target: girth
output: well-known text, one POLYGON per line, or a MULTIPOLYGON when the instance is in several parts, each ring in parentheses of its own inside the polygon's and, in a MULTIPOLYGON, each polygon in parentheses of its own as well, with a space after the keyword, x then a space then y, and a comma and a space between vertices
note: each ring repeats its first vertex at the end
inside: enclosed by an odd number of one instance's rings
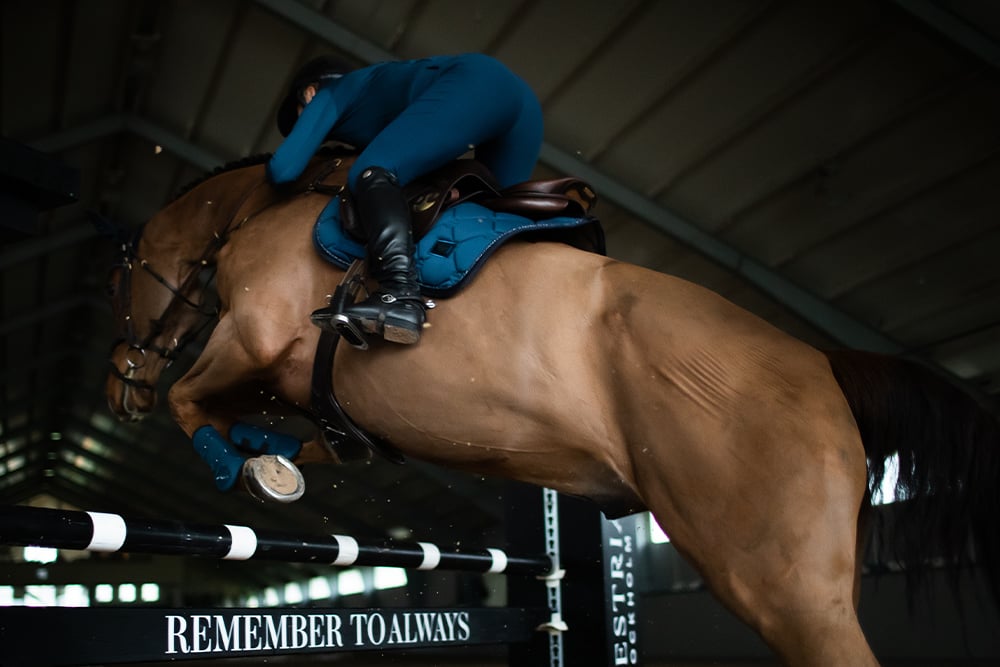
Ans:
POLYGON ((340 338, 338 334, 323 330, 320 335, 314 360, 311 394, 311 410, 319 422, 322 440, 342 462, 367 459, 373 451, 393 463, 401 464, 405 462, 404 457, 390 444, 366 432, 356 425, 343 409, 335 395, 332 382, 332 373, 336 349, 340 338))

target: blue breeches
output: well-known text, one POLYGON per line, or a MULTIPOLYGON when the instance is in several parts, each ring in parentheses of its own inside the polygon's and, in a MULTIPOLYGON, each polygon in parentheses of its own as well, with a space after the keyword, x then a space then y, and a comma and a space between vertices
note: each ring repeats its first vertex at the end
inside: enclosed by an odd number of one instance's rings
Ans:
POLYGON ((380 166, 394 173, 402 185, 463 155, 474 147, 475 157, 486 165, 504 187, 530 179, 539 154, 543 135, 542 111, 536 96, 526 83, 491 57, 481 56, 462 60, 436 74, 434 79, 360 154, 348 176, 352 191, 360 174, 367 167, 380 166))

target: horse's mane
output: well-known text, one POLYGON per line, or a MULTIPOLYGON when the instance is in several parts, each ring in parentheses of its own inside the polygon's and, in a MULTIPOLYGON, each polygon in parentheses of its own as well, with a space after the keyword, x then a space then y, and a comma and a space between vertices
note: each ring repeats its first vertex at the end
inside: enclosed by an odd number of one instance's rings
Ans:
POLYGON ((222 165, 182 186, 174 195, 170 201, 175 201, 209 179, 223 173, 234 170, 257 165, 267 162, 272 157, 273 153, 262 153, 241 158, 222 165))
MULTIPOLYGON (((168 203, 172 203, 192 190, 199 185, 212 178, 226 172, 262 164, 268 161, 273 156, 272 152, 267 152, 244 157, 224 164, 182 186, 174 195, 168 203)), ((334 156, 356 155, 357 151, 350 146, 339 144, 325 144, 316 152, 316 156, 324 158, 334 156)))

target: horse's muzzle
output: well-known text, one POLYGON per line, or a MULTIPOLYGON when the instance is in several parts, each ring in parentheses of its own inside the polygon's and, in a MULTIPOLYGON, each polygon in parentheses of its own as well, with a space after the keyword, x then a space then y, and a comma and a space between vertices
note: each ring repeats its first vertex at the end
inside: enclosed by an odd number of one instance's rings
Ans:
POLYGON ((134 386, 122 381, 111 373, 108 378, 106 389, 106 397, 110 411, 121 421, 135 422, 141 420, 151 413, 157 403, 157 395, 154 388, 134 386))

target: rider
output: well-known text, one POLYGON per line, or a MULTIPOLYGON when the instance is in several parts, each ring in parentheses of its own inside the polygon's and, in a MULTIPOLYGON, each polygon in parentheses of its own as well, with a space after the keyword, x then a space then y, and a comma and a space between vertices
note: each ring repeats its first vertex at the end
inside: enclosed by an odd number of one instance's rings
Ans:
MULTIPOLYGON (((352 71, 336 58, 327 56, 314 59, 301 68, 279 110, 277 119, 279 131, 286 138, 267 165, 268 178, 277 185, 297 180, 322 142, 335 139, 361 150, 347 178, 367 240, 367 252, 371 275, 379 284, 379 290, 361 302, 345 306, 342 312, 368 332, 382 335, 387 340, 405 344, 418 342, 426 314, 417 283, 410 215, 401 187, 475 148, 475 157, 489 168, 503 188, 529 179, 540 151, 543 128, 541 106, 529 86, 496 59, 479 53, 380 63, 352 71)), ((332 329, 332 307, 314 311, 312 321, 323 329, 332 329)))

